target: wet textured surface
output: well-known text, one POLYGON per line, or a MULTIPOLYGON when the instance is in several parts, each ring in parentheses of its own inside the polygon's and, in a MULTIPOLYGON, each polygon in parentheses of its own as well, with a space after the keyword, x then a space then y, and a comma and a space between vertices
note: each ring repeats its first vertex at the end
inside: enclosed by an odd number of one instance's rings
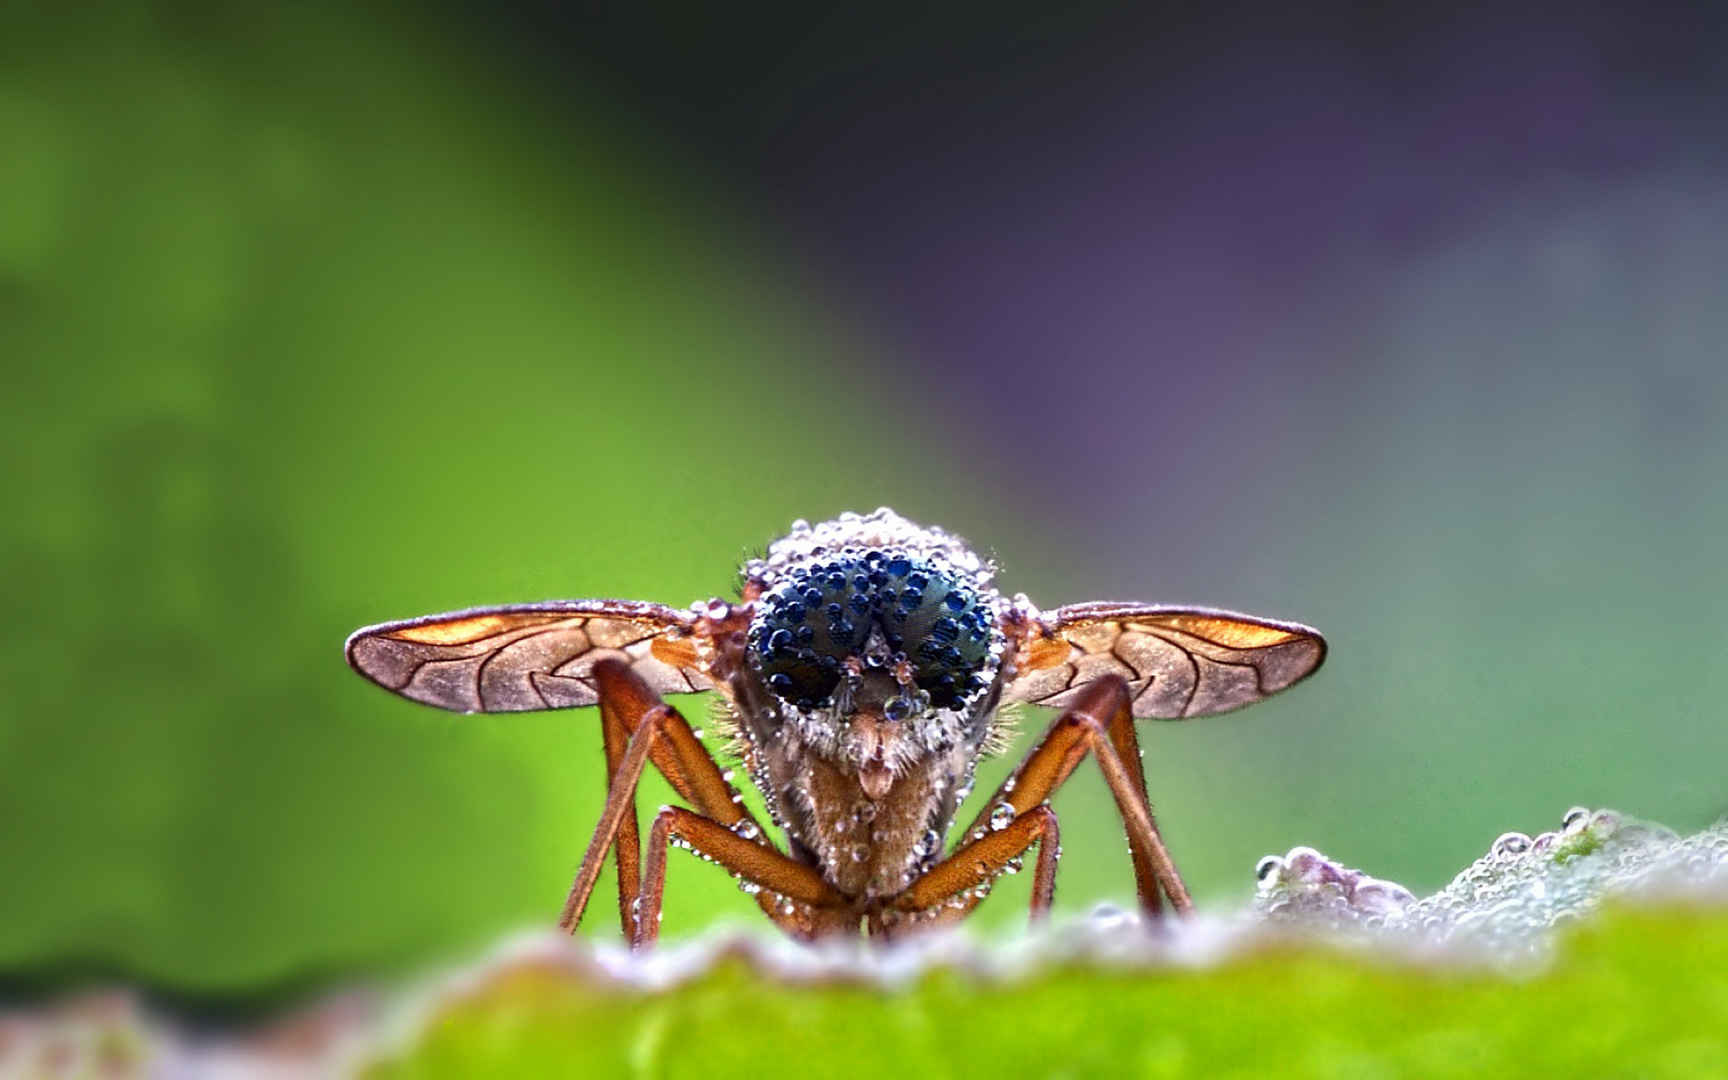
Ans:
MULTIPOLYGON (((1670 971, 1690 970, 1686 1001, 1721 979, 1728 897, 1728 819, 1689 837, 1609 811, 1578 809, 1550 833, 1506 833, 1441 891, 1421 899, 1304 847, 1260 861, 1258 894, 1246 909, 1149 928, 1132 912, 1105 907, 1080 920, 986 944, 964 934, 930 934, 885 948, 847 940, 807 948, 759 935, 715 934, 640 956, 616 947, 591 948, 548 933, 522 937, 468 969, 405 992, 335 994, 243 1034, 199 1036, 153 1017, 126 993, 98 994, 0 1018, 0 1070, 21 1063, 55 1063, 45 1075, 253 1075, 266 1070, 341 1072, 449 1037, 451 1016, 479 1017, 482 1056, 518 1053, 501 1033, 540 1023, 565 1034, 619 1008, 640 1021, 658 1008, 713 1010, 766 995, 775 1010, 838 995, 837 1016, 860 1007, 850 988, 861 983, 897 991, 871 998, 928 1012, 957 995, 1085 996, 1089 1023, 1126 994, 1179 996, 1190 1006, 1210 992, 1231 1017, 1214 1055, 1238 1044, 1240 1027, 1284 1023, 1262 1014, 1286 1009, 1321 1038, 1317 1058, 1292 1064, 1292 1075, 1329 1075, 1341 1039, 1370 1043, 1389 1026, 1367 1015, 1389 979, 1411 977, 1384 971, 1364 985, 1334 945, 1356 956, 1540 976, 1532 961, 1551 961, 1557 929, 1582 925, 1604 902, 1661 909, 1643 922, 1617 919, 1609 939, 1551 980, 1427 980, 1421 988, 1435 1030, 1375 1052, 1425 1062, 1431 1037, 1454 1073, 1459 1065, 1441 1034, 1465 1031, 1478 1059, 1489 1045, 1504 1060, 1529 1060, 1529 1046, 1568 1066, 1599 1055, 1645 1053, 1646 1075, 1703 1075, 1727 1048, 1707 1006, 1665 1004, 1670 971), (976 992, 938 975, 946 969, 1003 986, 976 992), (1576 1024, 1588 1021, 1601 1030, 1580 1040, 1576 1024)), ((1210 1010, 1186 1008, 1170 1013, 1164 1029, 1204 1044, 1210 1010)), ((654 1043, 653 1054, 749 1052, 752 1036, 732 1028, 737 1044, 654 1043)), ((597 1051, 586 1041, 559 1052, 565 1062, 597 1051)), ((645 1044, 634 1035, 626 1048, 635 1061, 645 1044)), ((792 1027, 821 1038, 809 1017, 792 1027)), ((1190 1060, 1174 1074, 1205 1070, 1190 1060)), ((1004 1033, 992 1025, 990 1046, 1004 1033)))
POLYGON ((1692 896, 1728 898, 1728 818, 1692 836, 1682 837, 1662 826, 1629 818, 1615 811, 1574 808, 1565 814, 1557 829, 1533 837, 1521 832, 1506 832, 1440 891, 1419 900, 1398 884, 1376 879, 1303 846, 1262 860, 1256 871, 1260 887, 1252 911, 1271 924, 1383 938, 1424 947, 1454 948, 1461 953, 1513 964, 1545 956, 1554 943, 1553 934, 1610 901, 1692 896))

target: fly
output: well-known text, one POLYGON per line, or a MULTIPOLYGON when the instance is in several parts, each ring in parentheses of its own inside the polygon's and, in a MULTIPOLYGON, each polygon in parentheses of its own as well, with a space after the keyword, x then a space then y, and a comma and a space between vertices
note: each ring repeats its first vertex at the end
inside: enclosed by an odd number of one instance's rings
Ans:
POLYGON ((949 532, 919 526, 884 508, 811 526, 802 521, 743 568, 740 599, 703 601, 686 610, 631 600, 582 600, 471 609, 362 628, 346 641, 346 659, 360 674, 403 697, 457 712, 509 712, 598 705, 609 780, 607 800, 560 916, 560 928, 575 931, 610 850, 616 852, 620 925, 634 947, 657 939, 669 847, 688 848, 727 868, 776 925, 798 939, 864 932, 880 938, 961 920, 1034 848, 1032 918, 1048 913, 1054 890, 1060 824, 1048 800, 1088 754, 1100 765, 1123 820, 1143 911, 1187 913, 1193 904, 1152 817, 1141 766, 1135 719, 1188 719, 1238 709, 1293 685, 1319 668, 1327 648, 1319 632, 1301 625, 1217 610, 1088 602, 1043 612, 1022 595, 1004 597, 994 586, 995 568, 949 532), (972 790, 975 765, 1005 741, 1002 707, 1026 702, 1061 709, 1055 722, 951 844, 956 814, 972 790), (744 806, 732 779, 663 694, 717 691, 737 738, 744 768, 785 841, 782 848, 744 806), (651 764, 689 806, 663 808, 652 821, 644 860, 634 796, 639 779, 651 764))

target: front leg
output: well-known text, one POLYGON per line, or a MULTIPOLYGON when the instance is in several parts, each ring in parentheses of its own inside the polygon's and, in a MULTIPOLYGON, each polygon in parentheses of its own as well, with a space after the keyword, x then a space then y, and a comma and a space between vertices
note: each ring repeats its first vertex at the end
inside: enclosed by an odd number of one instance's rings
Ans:
POLYGON ((640 892, 632 905, 632 948, 641 949, 652 945, 657 938, 663 904, 668 848, 674 838, 726 868, 735 876, 773 894, 762 898, 778 909, 777 898, 786 898, 815 909, 844 909, 848 902, 814 869, 740 835, 715 820, 677 807, 666 807, 657 816, 650 832, 647 864, 640 892))
MULTIPOLYGON (((971 898, 952 908, 943 907, 953 899, 993 880, 1010 862, 1035 844, 1039 847, 1034 873, 1029 915, 1034 924, 1047 917, 1053 900, 1056 866, 1061 844, 1057 815, 1046 805, 1040 805, 1019 816, 1002 828, 986 832, 929 869, 894 900, 892 911, 925 926, 961 919, 977 902, 971 898)), ((892 935, 894 920, 882 919, 873 923, 873 929, 892 935)))
MULTIPOLYGON (((745 810, 719 767, 678 711, 667 704, 624 662, 604 659, 592 669, 599 694, 609 782, 607 802, 568 895, 558 923, 560 929, 573 933, 581 920, 608 850, 617 848, 620 918, 626 938, 632 937, 636 923, 630 906, 641 890, 638 827, 635 810, 635 791, 647 764, 651 761, 681 797, 726 829, 747 832, 762 839, 745 842, 777 854, 753 817, 745 810)), ((768 897, 758 897, 759 906, 785 932, 802 935, 802 923, 778 910, 768 897)))
MULTIPOLYGON (((1005 804, 1016 820, 1047 801, 1089 753, 1095 757, 1115 799, 1128 838, 1142 910, 1150 916, 1159 913, 1161 888, 1178 914, 1188 914, 1194 905, 1161 838, 1146 795, 1128 687, 1120 677, 1108 674, 1091 683, 1076 702, 1065 710, 1007 780, 999 787, 964 834, 969 839, 988 836, 992 820, 999 821, 1005 804)), ((962 913, 967 913, 979 903, 976 897, 964 901, 962 913)))

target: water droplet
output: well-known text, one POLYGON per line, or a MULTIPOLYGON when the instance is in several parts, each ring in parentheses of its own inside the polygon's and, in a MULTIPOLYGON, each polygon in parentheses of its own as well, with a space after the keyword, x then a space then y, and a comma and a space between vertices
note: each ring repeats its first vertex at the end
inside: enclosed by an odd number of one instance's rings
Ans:
POLYGON ((705 732, 703 728, 698 727, 691 729, 691 734, 695 739, 700 740, 705 737, 705 732))
POLYGON ((1324 857, 1315 849, 1305 846, 1298 846, 1286 854, 1285 862, 1286 869, 1295 880, 1306 882, 1323 880, 1327 863, 1324 857))
POLYGON ((1022 871, 1024 864, 1021 856, 1010 857, 1004 865, 1003 872, 1010 875, 1017 874, 1022 871))
POLYGON ((728 768, 721 771, 721 778, 723 782, 729 784, 733 781, 735 774, 734 770, 728 768))
POLYGON ((913 853, 920 859, 927 859, 934 855, 939 853, 942 841, 941 835, 933 828, 925 832, 918 842, 913 853))
POLYGON ((1017 776, 1010 775, 1004 782, 1001 789, 1003 794, 1011 794, 1015 789, 1017 781, 1017 776))
POLYGON ((850 858, 855 862, 864 862, 868 857, 870 852, 868 847, 864 845, 854 845, 850 851, 850 858))
POLYGON ((1495 857, 1505 858, 1525 853, 1529 850, 1531 843, 1531 838, 1522 832, 1512 831, 1503 834, 1495 840, 1490 849, 1490 854, 1495 857))
POLYGON ((1016 812, 1013 806, 1005 801, 997 804, 990 814, 988 821, 991 830, 998 831, 1007 827, 1016 818, 1016 812))
POLYGON ((1256 864, 1255 875, 1257 882, 1264 888, 1269 888, 1277 879, 1284 868, 1284 859, 1276 855, 1266 855, 1256 864))
POLYGON ((745 879, 741 879, 738 886, 741 892, 750 895, 756 895, 762 891, 762 886, 756 882, 745 879))
POLYGON ((1580 831, 1588 824, 1591 813, 1587 807, 1576 806, 1567 811, 1562 820, 1563 830, 1568 833, 1580 831))
POLYGON ((731 831, 742 838, 749 840, 755 840, 761 835, 761 831, 754 821, 746 818, 737 822, 731 827, 731 831))

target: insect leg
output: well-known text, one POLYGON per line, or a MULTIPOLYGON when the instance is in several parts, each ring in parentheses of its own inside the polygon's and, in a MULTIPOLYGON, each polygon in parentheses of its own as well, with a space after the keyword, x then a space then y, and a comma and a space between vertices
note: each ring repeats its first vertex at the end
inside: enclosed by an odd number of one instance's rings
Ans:
MULTIPOLYGON (((1036 843, 1039 847, 1030 906, 1031 918, 1036 922, 1047 915, 1053 899, 1057 856, 1060 841, 1057 815, 1047 806, 1039 805, 1028 810, 1000 829, 991 831, 963 846, 925 873, 895 899, 894 909, 904 912, 925 912, 972 888, 992 880, 1010 861, 1036 843)), ((969 911, 975 900, 964 907, 969 911)))
MULTIPOLYGON (((596 665, 595 678, 600 689, 599 702, 609 792, 615 783, 633 731, 652 706, 644 705, 630 711, 633 715, 625 716, 628 705, 634 705, 632 689, 608 664, 596 665)), ((633 791, 627 809, 622 816, 614 844, 621 928, 627 939, 631 932, 629 901, 640 889, 640 835, 633 791)))
POLYGON ((986 804, 965 835, 976 835, 999 804, 1008 803, 1018 815, 1046 800, 1065 782, 1089 751, 1096 758, 1115 799, 1127 833, 1142 909, 1149 914, 1158 913, 1160 888, 1180 914, 1192 910, 1192 902, 1158 830, 1147 797, 1131 709, 1131 696, 1124 680, 1110 674, 1093 681, 1059 717, 1018 768, 986 804))
POLYGON ((680 808, 670 807, 660 810, 650 832, 646 870, 641 889, 634 904, 634 927, 630 939, 633 948, 644 948, 656 941, 663 902, 669 845, 674 838, 682 840, 697 853, 709 857, 741 879, 755 884, 777 897, 783 897, 817 908, 843 908, 847 901, 823 879, 816 870, 754 840, 744 837, 713 819, 680 808))
MULTIPOLYGON (((685 723, 668 728, 666 740, 651 747, 650 760, 681 796, 710 815, 731 825, 745 816, 717 767, 685 723)), ((662 699, 624 662, 608 659, 596 664, 593 673, 599 697, 609 790, 615 782, 631 736, 662 699)), ((615 840, 621 927, 627 938, 631 931, 630 901, 640 891, 640 857, 639 828, 632 792, 615 840)))
MULTIPOLYGON (((632 931, 631 899, 640 893, 640 847, 634 800, 635 790, 647 763, 651 761, 679 795, 728 829, 746 822, 760 830, 708 752, 680 714, 665 703, 625 662, 604 659, 592 669, 600 699, 609 783, 607 803, 567 899, 559 921, 560 928, 573 933, 589 899, 608 848, 618 847, 620 920, 627 937, 632 931)), ((762 901, 764 911, 789 930, 781 915, 762 901)))

